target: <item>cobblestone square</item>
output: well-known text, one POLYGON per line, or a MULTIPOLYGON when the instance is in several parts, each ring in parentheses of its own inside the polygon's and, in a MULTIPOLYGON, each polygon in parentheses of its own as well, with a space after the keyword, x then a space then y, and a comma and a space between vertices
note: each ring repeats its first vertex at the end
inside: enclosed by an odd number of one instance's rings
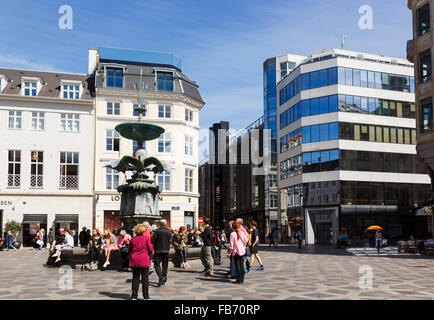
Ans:
MULTIPOLYGON (((171 261, 169 265, 168 281, 165 286, 157 288, 157 277, 154 271, 150 277, 150 295, 153 300, 211 300, 218 299, 225 300, 274 299, 290 300, 301 299, 375 299, 434 300, 434 258, 417 255, 396 255, 392 253, 356 255, 348 251, 325 247, 308 247, 301 250, 294 246, 280 246, 276 249, 263 246, 260 252, 265 267, 264 271, 251 271, 246 277, 244 285, 235 285, 226 275, 230 261, 225 257, 222 265, 215 266, 215 277, 207 277, 200 273, 203 268, 198 260, 192 260, 192 270, 173 269, 171 261), (359 280, 364 274, 359 272, 361 266, 369 266, 372 270, 372 289, 362 290, 359 286, 359 280)), ((113 299, 129 299, 131 291, 131 282, 132 274, 113 270, 90 272, 72 269, 72 289, 63 289, 59 287, 59 280, 64 275, 59 268, 48 268, 44 266, 47 256, 47 250, 39 251, 26 248, 13 252, 0 251, 0 299, 63 299, 86 300, 113 299)))

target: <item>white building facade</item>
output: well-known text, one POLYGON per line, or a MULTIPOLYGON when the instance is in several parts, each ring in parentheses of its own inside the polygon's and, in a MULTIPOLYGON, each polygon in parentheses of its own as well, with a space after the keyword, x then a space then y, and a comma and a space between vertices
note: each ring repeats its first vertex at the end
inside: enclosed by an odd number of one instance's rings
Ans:
POLYGON ((306 244, 319 244, 336 243, 339 231, 347 231, 352 239, 363 242, 368 236, 364 231, 371 223, 384 226, 385 238, 396 239, 429 232, 429 217, 421 211, 415 212, 411 210, 428 199, 430 180, 416 156, 416 129, 414 94, 414 68, 407 60, 334 49, 312 54, 302 62, 277 85, 278 177, 280 212, 290 225, 297 221, 304 221, 300 229, 305 233, 306 244))
POLYGON ((141 78, 144 84, 143 99, 143 122, 164 127, 165 133, 158 139, 145 142, 142 147, 148 154, 170 164, 170 169, 154 178, 161 190, 159 206, 160 214, 169 222, 169 227, 176 229, 184 225, 188 230, 198 226, 198 149, 199 113, 204 104, 198 90, 198 86, 181 72, 180 62, 174 55, 152 52, 107 48, 99 48, 89 50, 89 74, 94 78, 96 91, 95 104, 95 161, 94 200, 95 226, 100 229, 107 228, 114 230, 122 227, 119 219, 120 203, 120 195, 116 188, 120 185, 126 183, 126 176, 105 166, 125 155, 132 155, 138 147, 133 141, 120 137, 114 128, 120 123, 137 121, 139 115, 133 110, 138 103, 138 89, 141 78))
POLYGON ((94 131, 94 113, 93 100, 86 81, 87 75, 69 74, 8 69, 0 69, 0 134, 2 138, 0 142, 0 213, 0 226, 2 236, 6 222, 13 220, 22 223, 22 230, 19 234, 19 240, 25 245, 31 245, 31 240, 39 228, 45 228, 46 234, 51 227, 55 233, 61 227, 69 228, 75 236, 82 227, 92 228, 93 182, 93 173, 94 153, 93 149, 94 131))

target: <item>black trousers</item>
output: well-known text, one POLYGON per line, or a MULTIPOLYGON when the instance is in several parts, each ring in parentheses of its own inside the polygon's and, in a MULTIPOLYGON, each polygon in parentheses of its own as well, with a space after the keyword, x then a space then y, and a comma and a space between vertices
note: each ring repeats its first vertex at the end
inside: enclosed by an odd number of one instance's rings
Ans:
POLYGON ((92 245, 89 249, 88 256, 89 260, 88 262, 90 263, 94 261, 98 262, 99 264, 100 248, 98 248, 98 249, 93 246, 92 245))
POLYGON ((160 281, 167 278, 168 264, 169 257, 169 253, 154 253, 154 267, 160 281))
POLYGON ((128 251, 124 252, 125 251, 121 251, 122 268, 129 268, 129 255, 128 251))
POLYGON ((236 254, 234 256, 234 262, 236 270, 237 276, 237 280, 239 280, 241 282, 245 281, 244 280, 245 273, 244 266, 244 256, 240 256, 236 254))
POLYGON ((143 297, 145 299, 149 298, 149 284, 148 280, 149 268, 133 267, 132 268, 133 273, 132 288, 132 297, 137 299, 138 295, 138 291, 140 283, 140 279, 141 280, 143 297))

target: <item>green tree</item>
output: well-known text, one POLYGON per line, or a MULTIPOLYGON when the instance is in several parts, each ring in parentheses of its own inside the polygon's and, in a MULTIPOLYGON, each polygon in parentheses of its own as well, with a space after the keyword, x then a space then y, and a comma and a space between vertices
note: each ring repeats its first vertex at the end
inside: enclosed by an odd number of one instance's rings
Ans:
POLYGON ((14 237, 14 240, 15 242, 18 235, 18 234, 21 230, 21 223, 20 223, 16 221, 12 220, 13 221, 8 221, 5 225, 5 230, 6 232, 11 231, 14 237))

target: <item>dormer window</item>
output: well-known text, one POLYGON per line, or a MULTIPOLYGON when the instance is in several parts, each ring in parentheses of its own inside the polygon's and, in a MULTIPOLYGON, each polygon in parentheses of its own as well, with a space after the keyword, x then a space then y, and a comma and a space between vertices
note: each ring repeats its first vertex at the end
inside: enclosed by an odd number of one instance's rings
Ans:
POLYGON ((105 80, 106 87, 123 88, 123 69, 117 68, 108 68, 110 67, 106 68, 106 82, 105 80))
POLYGON ((167 72, 157 71, 157 90, 160 91, 173 91, 173 73, 171 72, 167 72))
POLYGON ((24 95, 27 96, 37 96, 37 82, 35 81, 25 81, 24 84, 24 95))
POLYGON ((3 92, 3 91, 6 86, 8 81, 7 80, 5 76, 4 75, 0 75, 0 93, 3 92))
POLYGON ((22 78, 21 88, 21 95, 26 96, 38 96, 38 94, 42 86, 42 81, 38 78, 22 78))
POLYGON ((61 81, 61 90, 60 97, 64 99, 80 99, 82 91, 82 86, 80 82, 78 81, 71 82, 65 81, 61 81))

